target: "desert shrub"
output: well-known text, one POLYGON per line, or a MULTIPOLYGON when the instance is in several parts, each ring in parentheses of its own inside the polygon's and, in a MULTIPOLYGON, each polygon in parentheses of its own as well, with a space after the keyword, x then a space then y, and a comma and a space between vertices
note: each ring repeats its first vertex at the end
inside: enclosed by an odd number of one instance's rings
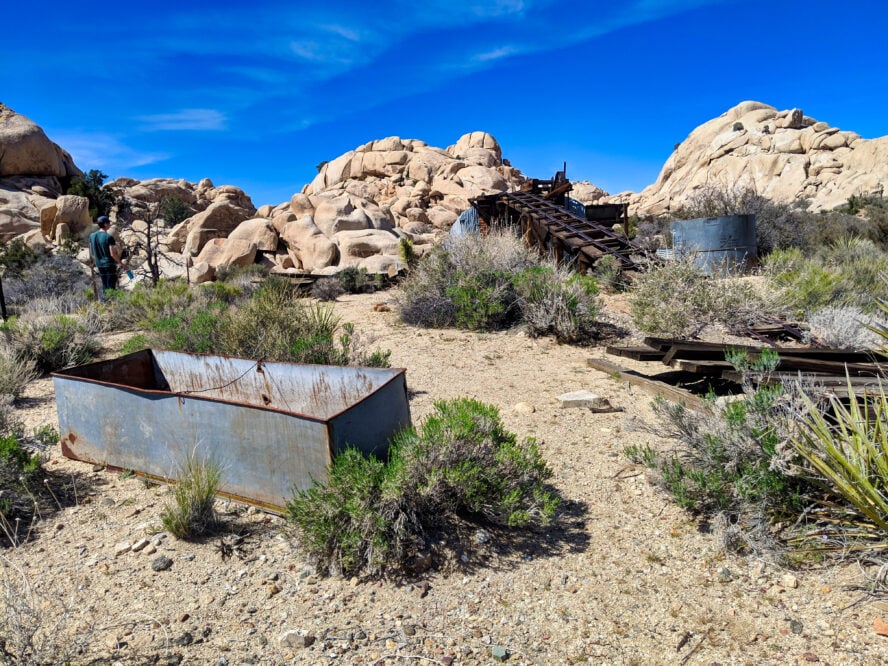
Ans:
POLYGON ((26 361, 32 361, 40 372, 47 373, 71 366, 81 364, 91 359, 99 349, 99 344, 95 336, 95 331, 89 327, 84 319, 64 315, 15 318, 8 321, 3 327, 9 334, 9 343, 14 355, 26 361))
POLYGON ((139 283, 130 291, 115 292, 114 297, 108 304, 106 318, 113 329, 122 329, 136 327, 148 327, 153 321, 180 315, 193 306, 199 306, 207 303, 210 292, 191 288, 186 282, 178 280, 162 280, 154 286, 139 283))
POLYGON ((14 399, 19 399, 26 385, 38 376, 37 366, 35 360, 31 358, 22 358, 14 353, 10 347, 3 345, 0 349, 0 396, 10 396, 14 399))
POLYGON ((19 433, 3 433, 0 437, 0 544, 17 545, 26 538, 33 526, 38 501, 35 495, 38 485, 37 478, 43 475, 40 457, 30 452, 22 446, 19 433))
POLYGON ((356 294, 370 291, 374 291, 377 285, 372 277, 368 275, 366 269, 350 266, 342 269, 335 274, 335 280, 337 280, 344 293, 356 294))
POLYGON ((413 325, 431 327, 455 326, 475 330, 497 330, 525 321, 534 335, 552 334, 564 340, 578 341, 588 335, 596 310, 594 300, 580 277, 573 278, 568 271, 559 269, 523 246, 520 239, 506 230, 485 235, 470 234, 455 238, 435 248, 419 261, 403 284, 399 310, 402 321, 413 325))
POLYGON ((245 266, 238 266, 222 267, 217 269, 215 277, 217 282, 222 282, 239 287, 248 293, 255 289, 257 283, 261 283, 269 274, 269 270, 265 267, 256 263, 245 266))
MULTIPOLYGON (((714 399, 709 400, 702 410, 692 411, 679 404, 658 400, 654 405, 664 427, 661 433, 679 442, 679 449, 665 453, 637 447, 624 451, 630 458, 653 469, 657 481, 681 507, 710 520, 721 530, 725 548, 741 552, 775 553, 780 549, 773 532, 776 523, 797 518, 809 503, 814 489, 793 471, 797 458, 789 442, 795 415, 803 398, 797 386, 761 385, 755 389, 747 382, 743 396, 738 399, 720 404, 714 399)), ((776 366, 777 356, 764 355, 750 365, 741 354, 733 359, 743 371, 767 372, 776 366)))
POLYGON ((152 346, 158 347, 170 350, 199 353, 210 353, 216 350, 221 326, 222 314, 218 305, 212 303, 206 307, 189 309, 180 314, 154 320, 149 324, 152 346))
POLYGON ((329 277, 319 279, 312 285, 311 292, 311 296, 321 301, 334 301, 346 291, 338 279, 329 277))
POLYGON ((814 311, 830 306, 853 306, 869 312, 875 308, 873 298, 888 298, 888 285, 878 277, 888 270, 888 254, 884 253, 872 241, 849 236, 813 252, 806 252, 796 249, 775 252, 768 256, 765 263, 765 273, 782 302, 798 316, 804 318, 814 311))
POLYGON ((6 242, 0 242, 0 268, 3 269, 4 277, 13 276, 19 276, 38 261, 37 253, 21 239, 13 239, 12 241, 6 242))
POLYGON ((152 346, 152 342, 148 335, 140 333, 131 337, 125 342, 120 351, 121 355, 125 355, 149 348, 152 346))
POLYGON ((246 292, 244 287, 230 282, 217 281, 203 284, 199 287, 208 300, 226 303, 234 303, 245 297, 246 292))
POLYGON ((598 290, 596 281, 590 277, 571 273, 565 269, 560 269, 553 266, 539 266, 525 270, 513 276, 513 283, 518 294, 518 301, 521 314, 531 336, 552 335, 559 341, 571 343, 586 340, 594 334, 595 320, 598 310, 596 298, 598 290))
POLYGON ((718 323, 725 325, 730 330, 738 332, 761 316, 776 309, 755 292, 749 284, 737 280, 713 278, 708 276, 694 264, 692 257, 669 262, 644 273, 636 279, 629 299, 634 322, 641 331, 654 335, 672 337, 687 337, 696 335, 708 325, 718 323))
POLYGON ((295 492, 287 507, 305 552, 324 570, 346 573, 374 573, 402 568, 409 556, 427 546, 427 536, 436 531, 448 532, 462 514, 483 517, 499 525, 518 527, 546 524, 553 519, 560 500, 544 482, 552 475, 533 440, 520 441, 503 428, 497 409, 468 398, 436 403, 434 412, 422 422, 419 429, 408 429, 399 434, 391 446, 388 462, 365 457, 355 450, 347 450, 334 461, 327 481, 295 492))
POLYGON ((167 195, 160 200, 157 210, 157 215, 164 220, 169 227, 173 227, 192 215, 192 211, 188 204, 180 197, 176 195, 167 195))
POLYGON ((222 477, 222 469, 219 463, 210 457, 201 457, 196 446, 180 463, 175 484, 172 489, 173 503, 165 506, 161 514, 161 520, 165 529, 178 538, 185 539, 205 534, 217 527, 218 519, 214 509, 214 499, 222 477))
POLYGON ((419 258, 414 248, 412 241, 408 238, 403 237, 399 239, 398 251, 399 257, 409 268, 413 268, 417 263, 419 258))
POLYGON ((841 349, 862 350, 877 349, 881 340, 880 336, 873 330, 877 326, 885 324, 885 319, 872 313, 868 313, 855 306, 828 306, 810 313, 807 319, 810 329, 811 337, 830 347, 841 349))
POLYGON ((54 666, 60 664, 99 663, 100 659, 95 639, 95 618, 90 615, 89 600, 79 577, 74 585, 70 578, 60 577, 59 581, 40 581, 33 585, 23 570, 4 557, 0 559, 0 663, 33 666, 54 666), (90 645, 93 649, 90 656, 90 645))
POLYGON ((626 285, 619 261, 614 255, 605 255, 596 261, 592 272, 597 282, 603 289, 615 291, 620 290, 626 285))
POLYGON ((454 284, 445 288, 445 295, 455 306, 455 322, 458 327, 473 330, 494 330, 506 327, 516 321, 518 312, 517 307, 517 296, 509 274, 498 271, 483 271, 467 273, 457 271, 454 284))
POLYGON ((19 311, 26 311, 29 307, 30 303, 38 299, 50 298, 57 299, 68 299, 72 296, 82 302, 86 291, 90 288, 90 282, 81 265, 75 258, 64 254, 46 254, 38 256, 35 262, 13 276, 3 278, 4 293, 8 304, 18 306, 19 311))

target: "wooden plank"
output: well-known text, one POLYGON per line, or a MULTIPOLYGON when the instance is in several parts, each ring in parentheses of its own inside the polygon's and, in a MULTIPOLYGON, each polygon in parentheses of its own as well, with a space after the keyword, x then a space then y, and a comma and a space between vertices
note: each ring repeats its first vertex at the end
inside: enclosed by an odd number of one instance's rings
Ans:
MULTIPOLYGON (((685 341, 675 341, 669 348, 662 362, 670 365, 672 360, 706 360, 717 361, 725 359, 725 351, 730 350, 745 351, 752 359, 761 354, 763 347, 757 346, 685 341)), ((780 355, 780 359, 807 359, 814 361, 860 364, 871 364, 875 359, 875 355, 871 353, 846 350, 784 347, 764 347, 780 355)), ((645 343, 649 344, 646 338, 645 343)))
POLYGON ((613 355, 632 359, 638 361, 660 361, 664 355, 665 352, 653 349, 647 346, 607 346, 606 352, 613 355))
POLYGON ((671 365, 684 371, 705 376, 713 377, 724 376, 724 372, 733 370, 734 366, 725 361, 705 361, 685 360, 682 359, 674 361, 671 365))
POLYGON ((704 406, 704 400, 698 396, 686 391, 619 366, 605 359, 595 358, 587 358, 587 365, 592 368, 616 377, 642 389, 649 394, 675 402, 682 403, 689 408, 700 409, 704 406))
MULTIPOLYGON (((878 377, 855 376, 849 377, 842 375, 790 372, 773 372, 771 373, 749 373, 750 378, 754 384, 766 382, 770 384, 800 381, 827 387, 846 387, 850 381, 852 387, 860 387, 877 388, 881 385, 878 377)), ((721 376, 725 379, 738 382, 742 381, 742 373, 732 369, 723 371, 721 376)), ((888 390, 888 382, 883 382, 884 387, 888 390)))

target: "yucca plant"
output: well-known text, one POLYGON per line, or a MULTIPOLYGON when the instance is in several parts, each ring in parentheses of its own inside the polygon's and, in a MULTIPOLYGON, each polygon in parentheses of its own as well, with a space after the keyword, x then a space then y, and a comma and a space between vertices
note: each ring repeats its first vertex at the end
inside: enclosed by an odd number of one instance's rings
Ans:
POLYGON ((888 533, 888 398, 881 383, 875 395, 858 396, 849 381, 848 388, 849 402, 847 407, 835 397, 831 401, 830 416, 827 416, 806 397, 807 414, 802 423, 800 434, 792 439, 794 449, 824 478, 829 489, 842 497, 883 532, 888 533))

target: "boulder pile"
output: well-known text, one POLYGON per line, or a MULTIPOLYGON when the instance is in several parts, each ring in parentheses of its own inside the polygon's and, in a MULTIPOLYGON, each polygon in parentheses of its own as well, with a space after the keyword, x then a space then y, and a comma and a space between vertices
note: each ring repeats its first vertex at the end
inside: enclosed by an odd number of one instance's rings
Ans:
MULTIPOLYGON (((120 179, 110 184, 126 200, 130 209, 153 213, 163 196, 174 195, 200 211, 176 225, 162 236, 162 249, 171 258, 167 273, 184 272, 187 263, 189 278, 195 282, 213 280, 217 270, 260 262, 274 273, 328 275, 350 266, 372 273, 394 274, 405 267, 398 255, 400 239, 409 239, 420 256, 448 229, 475 196, 517 188, 526 178, 502 159, 500 144, 488 133, 477 132, 464 135, 448 149, 431 147, 421 141, 392 137, 367 143, 322 165, 315 179, 282 205, 255 207, 240 189, 229 186, 215 188, 206 180, 195 186, 184 182, 159 179, 142 182, 120 179)), ((132 222, 137 229, 144 222, 132 222)))

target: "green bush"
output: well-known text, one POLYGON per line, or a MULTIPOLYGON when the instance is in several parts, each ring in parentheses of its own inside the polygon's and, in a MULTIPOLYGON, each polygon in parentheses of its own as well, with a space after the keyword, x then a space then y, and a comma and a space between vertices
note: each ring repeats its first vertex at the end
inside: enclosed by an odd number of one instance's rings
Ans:
POLYGON ((467 398, 452 401, 436 403, 434 412, 423 421, 419 429, 408 429, 399 434, 391 446, 386 463, 351 449, 337 457, 330 469, 327 481, 295 492, 287 507, 305 552, 325 571, 348 573, 375 573, 403 568, 410 556, 428 547, 427 537, 435 532, 450 533, 462 515, 482 517, 499 525, 517 527, 549 524, 561 500, 544 482, 552 475, 533 440, 520 441, 503 427, 496 408, 467 398))
POLYGON ((642 331, 652 335, 668 337, 693 337, 710 324, 719 323, 736 332, 742 332, 745 327, 763 315, 775 312, 777 308, 763 299, 748 284, 741 281, 709 277, 688 258, 669 262, 640 275, 635 281, 629 300, 634 323, 642 331))
POLYGON ((214 499, 222 477, 222 467, 212 458, 199 457, 197 447, 191 453, 185 456, 179 466, 176 482, 172 489, 174 502, 165 506, 161 515, 161 520, 165 529, 178 538, 185 539, 205 534, 217 527, 218 519, 214 509, 214 499))
POLYGON ((493 271, 468 274, 458 272, 455 276, 455 284, 445 288, 445 294, 455 307, 457 327, 473 330, 496 330, 514 323, 517 317, 516 296, 511 281, 511 275, 493 271))
POLYGON ((435 248, 418 262, 402 285, 400 311, 401 321, 418 326, 433 327, 455 326, 475 330, 499 330, 524 321, 532 335, 553 335, 563 341, 579 341, 590 336, 597 311, 594 296, 598 289, 595 279, 572 275, 569 271, 557 268, 523 246, 521 240, 506 231, 485 235, 471 234, 453 239, 435 248))
POLYGON ((151 323, 149 329, 152 334, 153 345, 169 350, 199 353, 210 353, 216 350, 222 316, 218 307, 210 307, 190 310, 182 314, 156 320, 151 323))
POLYGON ((4 269, 4 278, 12 276, 19 276, 36 263, 38 259, 36 252, 21 239, 13 239, 12 241, 6 242, 0 242, 0 268, 4 269))
POLYGON ((32 361, 40 372, 47 373, 89 361, 99 349, 99 345, 93 333, 83 320, 68 315, 55 315, 12 319, 3 326, 9 334, 10 343, 15 356, 26 361, 32 361))
POLYGON ((42 469, 40 457, 27 451, 21 444, 19 435, 5 432, 0 438, 0 543, 6 542, 12 545, 18 545, 25 537, 25 532, 30 531, 38 503, 35 493, 39 491, 38 477, 42 477, 42 469))
POLYGON ((205 305, 213 294, 210 290, 195 290, 182 280, 162 280, 155 286, 139 282, 131 291, 116 291, 107 308, 107 319, 111 328, 120 329, 135 327, 147 327, 157 320, 178 316, 192 307, 205 305))
POLYGON ((681 445, 677 451, 666 453, 635 449, 625 451, 630 458, 653 469, 659 483, 673 498, 680 507, 711 520, 722 527, 724 544, 728 549, 743 552, 778 551, 772 527, 780 521, 794 521, 811 501, 812 488, 801 478, 791 473, 796 458, 788 449, 788 440, 792 427, 790 403, 794 400, 794 395, 779 385, 748 388, 743 398, 720 405, 711 400, 703 410, 693 412, 681 405, 658 400, 654 407, 666 425, 665 434, 679 441, 681 445))
POLYGON ((376 287, 374 279, 370 277, 365 269, 353 267, 346 267, 336 273, 334 277, 339 283, 344 293, 354 294, 369 291, 374 291, 376 287))
POLYGON ((888 285, 879 277, 888 271, 888 256, 871 241, 857 237, 845 237, 814 252, 806 252, 796 249, 774 252, 765 259, 765 272, 782 302, 800 318, 805 318, 813 312, 828 307, 857 307, 868 313, 874 310, 874 298, 888 298, 888 285))
POLYGON ((533 337, 551 335, 561 342, 573 343, 587 340, 594 335, 598 310, 596 296, 598 292, 597 281, 592 277, 571 273, 565 269, 558 269, 553 266, 545 265, 526 269, 512 277, 513 284, 517 292, 521 318, 527 326, 529 334, 533 337))

